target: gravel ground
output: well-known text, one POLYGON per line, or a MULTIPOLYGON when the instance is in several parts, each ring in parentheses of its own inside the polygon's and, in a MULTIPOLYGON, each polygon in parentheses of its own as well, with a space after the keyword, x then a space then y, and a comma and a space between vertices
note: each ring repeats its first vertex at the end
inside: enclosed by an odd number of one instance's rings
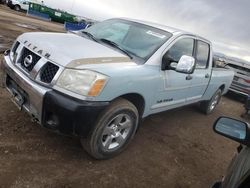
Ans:
MULTIPOLYGON (((0 187, 94 187, 144 187, 203 188, 211 186, 213 182, 222 177, 230 161, 236 150, 237 143, 231 141, 215 134, 212 130, 212 125, 216 118, 222 115, 231 116, 240 119, 240 115, 244 112, 243 104, 232 95, 228 95, 222 99, 222 101, 215 112, 211 116, 206 116, 199 112, 196 105, 186 107, 162 113, 146 118, 137 134, 135 138, 126 151, 119 156, 113 159, 104 161, 97 161, 88 156, 86 152, 82 149, 78 139, 69 137, 64 137, 50 132, 42 128, 35 123, 31 122, 30 117, 23 112, 18 111, 14 104, 10 100, 9 95, 4 89, 0 89, 0 187)), ((24 32, 33 31, 49 31, 58 32, 63 31, 63 25, 46 22, 27 17, 22 13, 16 13, 3 6, 0 6, 0 48, 2 51, 9 47, 18 35, 24 32)))

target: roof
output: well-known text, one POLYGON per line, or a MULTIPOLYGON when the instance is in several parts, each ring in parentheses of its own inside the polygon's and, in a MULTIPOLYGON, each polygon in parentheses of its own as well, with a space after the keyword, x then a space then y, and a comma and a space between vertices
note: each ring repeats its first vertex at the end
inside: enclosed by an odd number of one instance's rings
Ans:
POLYGON ((151 26, 168 32, 174 34, 185 35, 189 35, 197 37, 204 40, 205 41, 210 42, 208 43, 212 43, 207 39, 193 33, 189 32, 183 30, 168 26, 161 24, 156 23, 147 21, 139 20, 127 18, 120 18, 122 19, 135 22, 151 26))
POLYGON ((171 33, 179 32, 187 34, 191 34, 191 33, 184 31, 183 30, 171 27, 165 25, 152 22, 141 20, 132 19, 128 18, 120 18, 122 19, 135 22, 147 25, 167 31, 171 33))

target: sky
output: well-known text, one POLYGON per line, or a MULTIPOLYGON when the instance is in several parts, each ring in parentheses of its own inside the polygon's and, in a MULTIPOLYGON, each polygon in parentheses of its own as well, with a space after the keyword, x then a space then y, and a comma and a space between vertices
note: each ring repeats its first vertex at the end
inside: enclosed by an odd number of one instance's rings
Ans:
POLYGON ((75 14, 93 19, 100 20, 116 17, 124 17, 150 21, 182 29, 202 36, 212 41, 215 53, 216 52, 222 53, 228 56, 241 59, 250 62, 250 0, 175 0, 150 0, 90 0, 44 0, 45 4, 62 9, 75 14))

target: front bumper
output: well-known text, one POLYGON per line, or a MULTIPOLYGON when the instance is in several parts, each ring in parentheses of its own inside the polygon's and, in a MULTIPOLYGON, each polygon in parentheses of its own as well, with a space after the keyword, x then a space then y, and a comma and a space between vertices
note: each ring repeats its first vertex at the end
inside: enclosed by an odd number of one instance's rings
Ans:
POLYGON ((109 102, 96 102, 84 101, 70 97, 56 91, 50 91, 45 94, 43 104, 43 109, 42 124, 47 128, 54 130, 58 130, 60 133, 74 135, 84 137, 86 137, 90 131, 93 125, 97 119, 99 115, 109 104, 109 102))
POLYGON ((22 105, 22 109, 26 111, 34 118, 40 123, 41 123, 42 117, 43 95, 44 96, 46 92, 51 91, 51 89, 41 86, 36 83, 30 79, 19 70, 11 61, 8 55, 5 55, 2 61, 2 65, 1 65, 3 77, 4 84, 9 92, 12 94, 12 88, 8 86, 7 81, 8 77, 12 79, 20 88, 26 92, 28 96, 28 100, 22 105))
POLYGON ((22 105, 22 109, 26 111, 44 127, 48 128, 55 131, 68 135, 74 135, 82 137, 86 137, 91 129, 92 126, 95 122, 102 110, 104 110, 109 104, 109 102, 97 102, 83 101, 58 92, 40 85, 35 82, 31 80, 18 69, 11 61, 8 56, 4 56, 1 67, 2 71, 1 75, 4 75, 4 83, 8 91, 13 95, 13 90, 12 85, 9 84, 10 80, 14 82, 17 88, 19 88, 23 92, 27 99, 22 105))
POLYGON ((248 92, 249 91, 245 91, 240 88, 234 87, 231 86, 229 89, 229 91, 231 91, 235 93, 246 97, 247 96, 249 95, 248 92))
POLYGON ((8 1, 7 4, 8 7, 13 8, 14 8, 14 6, 12 2, 13 1, 8 1))
POLYGON ((244 84, 240 82, 236 81, 233 81, 229 89, 231 91, 240 95, 244 96, 248 96, 250 93, 250 91, 249 84, 244 84))

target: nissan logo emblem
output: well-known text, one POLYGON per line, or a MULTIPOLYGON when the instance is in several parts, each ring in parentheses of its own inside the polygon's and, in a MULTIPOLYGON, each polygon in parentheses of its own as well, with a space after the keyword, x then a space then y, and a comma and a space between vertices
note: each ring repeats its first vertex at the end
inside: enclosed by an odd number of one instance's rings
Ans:
POLYGON ((32 55, 27 55, 29 56, 25 57, 24 61, 24 65, 27 69, 33 62, 33 58, 32 55))

